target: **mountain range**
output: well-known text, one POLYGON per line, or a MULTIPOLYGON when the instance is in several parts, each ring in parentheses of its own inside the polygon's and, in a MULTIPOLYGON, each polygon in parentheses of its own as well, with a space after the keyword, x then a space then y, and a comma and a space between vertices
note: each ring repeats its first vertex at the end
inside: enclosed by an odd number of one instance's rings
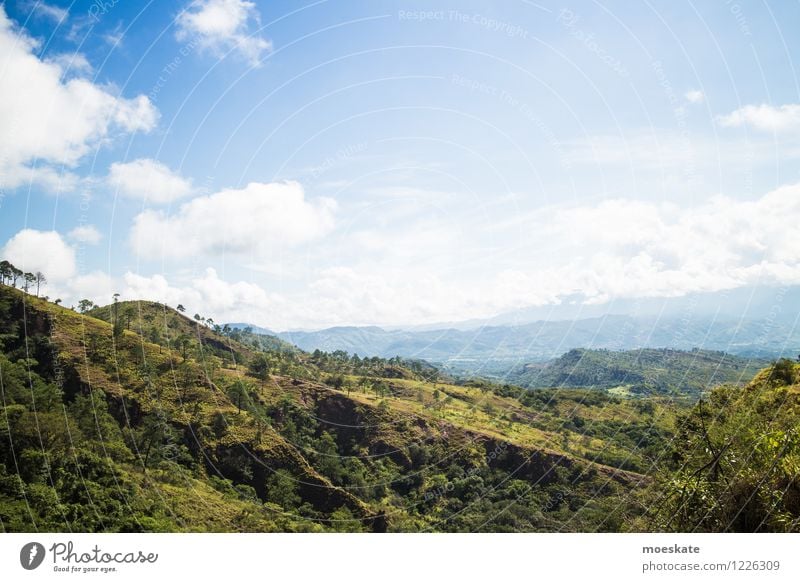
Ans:
MULTIPOLYGON (((403 329, 386 329, 379 327, 336 327, 315 331, 274 332, 251 325, 254 331, 275 336, 306 351, 320 350, 327 351, 342 350, 364 356, 417 358, 437 363, 454 372, 496 375, 520 365, 546 361, 559 356, 574 348, 625 350, 666 347, 678 350, 700 349, 725 352, 745 357, 776 357, 796 354, 800 349, 800 328, 792 319, 750 319, 705 316, 701 317, 606 315, 599 317, 572 320, 540 321, 516 325, 487 325, 466 329, 449 328, 425 330, 403 329)), ((248 324, 236 323, 232 327, 243 329, 248 324)))

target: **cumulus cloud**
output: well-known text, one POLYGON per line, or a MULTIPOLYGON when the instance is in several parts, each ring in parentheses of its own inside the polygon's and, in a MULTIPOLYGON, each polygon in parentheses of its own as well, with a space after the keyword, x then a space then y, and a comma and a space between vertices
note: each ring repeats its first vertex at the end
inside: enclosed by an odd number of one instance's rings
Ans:
MULTIPOLYGON (((70 244, 56 231, 42 231, 31 229, 23 229, 13 236, 0 250, 0 256, 26 272, 41 272, 48 278, 43 293, 53 298, 60 297, 65 305, 75 305, 81 298, 87 298, 99 303, 109 303, 115 288, 114 279, 106 273, 97 270, 86 273, 79 273, 76 248, 70 244)), ((99 238, 99 233, 91 226, 74 228, 68 236, 75 241, 91 243, 99 238)))
POLYGON ((582 293, 599 301, 615 296, 677 296, 700 291, 715 291, 759 283, 800 284, 800 235, 793 226, 800 218, 800 185, 791 185, 777 189, 755 200, 742 200, 718 196, 694 207, 684 208, 672 204, 639 202, 627 200, 608 200, 597 205, 558 210, 541 231, 543 237, 566 242, 561 252, 570 259, 569 269, 558 277, 572 279, 565 287, 577 287, 582 293))
POLYGON ((255 3, 244 0, 194 0, 177 18, 176 38, 180 41, 194 39, 203 47, 221 56, 230 51, 236 51, 253 66, 258 66, 263 53, 271 48, 271 42, 250 32, 252 28, 257 28, 261 21, 255 3))
POLYGON ((98 244, 102 238, 102 236, 98 229, 92 225, 82 225, 73 229, 68 233, 68 237, 76 242, 88 244, 98 244))
POLYGON ((32 10, 34 15, 49 19, 59 25, 69 17, 69 11, 65 8, 51 4, 46 3, 39 0, 31 0, 25 3, 32 10))
POLYGON ((57 65, 63 72, 63 77, 71 76, 90 75, 93 71, 93 67, 83 54, 75 52, 68 52, 46 57, 46 63, 57 65))
MULTIPOLYGON (((150 130, 156 125, 158 114, 149 99, 142 95, 128 99, 115 94, 111 88, 95 84, 84 78, 66 78, 63 60, 44 62, 36 55, 38 43, 21 30, 8 18, 4 7, 0 5, 0 74, 0 174, 4 188, 15 188, 27 182, 36 182, 46 188, 73 188, 77 179, 70 171, 87 153, 115 135, 150 130)), ((78 57, 73 63, 83 64, 78 57)))
POLYGON ((13 264, 24 271, 31 272, 41 271, 49 278, 56 281, 65 280, 74 275, 76 270, 76 262, 74 249, 66 243, 56 231, 41 231, 30 229, 22 229, 3 246, 2 255, 13 264))
POLYGON ((173 285, 162 275, 144 276, 130 272, 123 275, 124 287, 121 294, 124 299, 143 299, 156 300, 173 306, 184 304, 189 310, 202 312, 204 316, 211 316, 220 321, 232 321, 237 318, 245 320, 264 310, 268 310, 284 301, 277 295, 270 296, 260 285, 244 281, 230 282, 221 279, 214 268, 207 268, 201 276, 193 278, 182 285, 173 285))
POLYGON ((169 203, 189 195, 192 191, 191 182, 171 170, 163 164, 155 160, 149 159, 138 159, 133 161, 124 163, 114 163, 110 166, 108 179, 109 184, 125 197, 139 199, 158 204, 169 203))
MULTIPOLYGON (((291 316, 309 326, 351 324, 410 324, 484 317, 523 307, 553 304, 578 295, 588 303, 600 304, 616 298, 673 297, 699 292, 714 292, 748 286, 800 284, 800 233, 795 226, 800 220, 800 184, 781 187, 758 198, 747 200, 718 196, 689 208, 667 203, 614 199, 592 204, 544 208, 520 220, 519 226, 531 234, 526 247, 504 251, 512 256, 476 276, 472 259, 459 268, 454 254, 449 264, 453 268, 430 269, 420 255, 420 268, 397 269, 397 261, 376 261, 321 270, 306 286, 306 293, 295 302, 307 306, 305 313, 291 306, 262 325, 277 327, 278 317, 291 316)), ((486 240, 480 226, 469 233, 477 245, 486 240)))
POLYGON ((268 256, 275 247, 290 247, 316 239, 328 233, 333 227, 335 202, 327 198, 307 200, 302 186, 295 182, 281 183, 251 183, 242 189, 228 189, 209 195, 197 197, 183 204, 172 216, 162 211, 150 210, 141 213, 135 217, 130 239, 135 250, 146 258, 167 258, 178 259, 193 256, 224 254, 234 254, 260 258, 268 256))
POLYGON ((717 118, 720 125, 724 127, 737 127, 748 126, 761 131, 778 132, 795 130, 800 127, 800 104, 788 104, 775 107, 767 104, 747 105, 728 114, 717 118))
POLYGON ((688 101, 693 104, 698 104, 704 102, 705 96, 703 92, 699 90, 689 90, 684 95, 687 100, 688 101))
MULTIPOLYGON (((425 233, 438 231, 435 223, 411 227, 356 229, 338 234, 311 248, 311 253, 281 252, 276 269, 256 282, 226 282, 211 271, 191 281, 168 282, 166 277, 126 278, 128 288, 144 298, 152 291, 172 304, 180 302, 219 321, 245 320, 274 329, 357 324, 419 324, 487 317, 522 307, 549 305, 581 296, 586 303, 601 304, 616 298, 671 297, 751 286, 800 284, 800 233, 795 226, 800 220, 800 188, 800 184, 782 187, 757 198, 745 199, 717 196, 687 208, 671 203, 618 198, 587 204, 549 206, 515 218, 515 225, 500 225, 482 219, 462 232, 449 230, 446 237, 426 238, 425 233), (527 233, 524 244, 510 232, 521 229, 527 233)), ((155 212, 142 214, 141 236, 155 256, 192 257, 198 259, 223 250, 257 254, 275 228, 286 229, 291 222, 297 235, 283 230, 278 237, 308 236, 316 227, 325 233, 331 223, 319 219, 319 207, 304 200, 298 185, 252 185, 242 190, 228 191, 186 203, 173 218, 155 212), (288 191, 266 200, 294 199, 303 221, 245 216, 252 208, 245 193, 280 186, 288 191)), ((271 203, 257 213, 269 217, 275 208, 271 203)))

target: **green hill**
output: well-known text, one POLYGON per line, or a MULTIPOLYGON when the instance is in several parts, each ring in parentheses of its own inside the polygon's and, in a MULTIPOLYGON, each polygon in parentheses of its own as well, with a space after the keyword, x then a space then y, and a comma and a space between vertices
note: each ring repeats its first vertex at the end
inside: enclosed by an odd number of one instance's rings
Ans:
POLYGON ((755 532, 797 532, 800 527, 800 392, 798 364, 784 359, 762 371, 743 388, 728 386, 717 387, 679 418, 677 436, 670 442, 654 480, 641 499, 648 508, 646 515, 631 527, 658 531, 755 532))
POLYGON ((665 394, 697 396, 719 384, 726 383, 743 384, 751 379, 757 372, 769 363, 765 360, 740 357, 717 351, 699 350, 685 351, 669 349, 645 349, 625 351, 574 349, 547 364, 530 364, 514 369, 505 379, 511 383, 527 387, 575 387, 609 389, 621 394, 665 394))
POLYGON ((250 335, 189 318, 161 304, 146 302, 121 303, 80 314, 0 285, 0 528, 5 531, 614 531, 668 526, 649 514, 645 500, 667 489, 660 477, 680 469, 664 456, 695 412, 660 396, 626 400, 602 391, 577 389, 530 390, 485 382, 453 383, 426 364, 399 359, 361 358, 341 351, 308 353, 280 344, 264 345, 250 335))

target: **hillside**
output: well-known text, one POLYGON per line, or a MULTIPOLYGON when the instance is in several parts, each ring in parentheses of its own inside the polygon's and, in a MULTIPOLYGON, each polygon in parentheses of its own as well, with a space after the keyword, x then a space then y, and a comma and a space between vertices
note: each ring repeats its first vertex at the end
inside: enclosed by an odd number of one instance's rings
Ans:
POLYGON ((648 531, 759 532, 796 532, 800 530, 800 373, 797 362, 782 359, 759 373, 742 389, 729 386, 719 386, 679 418, 677 435, 669 444, 661 466, 654 473, 654 481, 641 497, 641 502, 649 508, 646 514, 632 523, 631 528, 648 531))
MULTIPOLYGON (((306 353, 285 346, 266 350, 255 336, 192 319, 155 302, 122 302, 83 315, 0 285, 0 396, 0 526, 3 531, 792 531, 800 528, 800 439, 797 428, 800 409, 797 365, 785 359, 767 367, 742 389, 731 385, 714 388, 690 408, 669 397, 618 398, 612 391, 567 388, 530 390, 478 380, 457 385, 419 362, 358 357, 341 351, 306 353)), ((610 354, 574 351, 562 363, 587 361, 604 368, 604 356, 645 373, 673 361, 677 374, 704 382, 714 379, 692 377, 687 354, 610 354)), ((739 363, 717 353, 699 353, 730 374, 739 363)), ((617 374, 603 371, 597 382, 618 382, 617 374)))
POLYGON ((545 364, 529 364, 513 369, 504 379, 511 383, 526 387, 577 387, 607 389, 619 394, 665 394, 697 396, 717 385, 725 383, 742 384, 750 380, 757 372, 768 364, 766 360, 743 358, 720 352, 704 350, 685 351, 666 349, 647 349, 624 351, 573 349, 556 359, 545 364))
POLYGON ((2 285, 0 293, 3 405, 0 427, 0 522, 4 531, 545 531, 616 531, 642 510, 628 501, 631 492, 646 485, 649 471, 674 427, 675 411, 655 400, 643 404, 580 390, 521 392, 489 384, 455 385, 401 360, 362 359, 352 355, 259 349, 182 315, 162 305, 147 302, 121 303, 82 315, 2 285))

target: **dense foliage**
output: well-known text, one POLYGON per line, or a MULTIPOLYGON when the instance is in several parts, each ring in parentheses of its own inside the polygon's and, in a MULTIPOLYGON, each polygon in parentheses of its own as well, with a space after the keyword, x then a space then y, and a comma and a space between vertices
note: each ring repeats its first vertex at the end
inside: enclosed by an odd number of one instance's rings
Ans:
POLYGON ((718 387, 680 419, 677 434, 656 485, 651 492, 649 528, 673 531, 767 531, 774 532, 797 531, 800 527, 800 393, 796 364, 785 359, 775 363, 744 389, 727 386, 718 387))

